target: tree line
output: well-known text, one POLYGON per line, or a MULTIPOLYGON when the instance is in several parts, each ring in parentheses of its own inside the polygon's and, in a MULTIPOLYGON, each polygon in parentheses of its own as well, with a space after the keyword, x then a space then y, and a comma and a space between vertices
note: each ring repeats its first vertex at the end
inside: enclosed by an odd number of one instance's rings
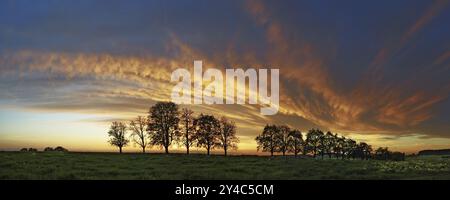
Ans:
POLYGON ((351 159, 359 158, 365 160, 372 158, 374 159, 387 160, 404 160, 405 154, 398 152, 390 152, 387 147, 380 147, 374 151, 371 146, 365 142, 358 142, 350 138, 343 137, 329 131, 325 133, 318 129, 312 129, 307 132, 304 139, 303 135, 300 130, 290 128, 290 127, 282 125, 271 125, 267 124, 264 128, 262 133, 255 138, 257 145, 257 151, 270 152, 272 157, 275 153, 281 153, 284 157, 288 152, 296 156, 299 154, 306 155, 310 155, 313 157, 319 156, 323 159, 325 155, 329 158, 334 157, 338 159, 351 159))
MULTIPOLYGON (((57 146, 56 148, 49 147, 45 147, 43 151, 46 152, 56 151, 59 152, 68 152, 69 150, 61 146, 57 146)), ((20 149, 20 152, 38 152, 38 149, 34 148, 24 148, 20 149)))
POLYGON ((172 144, 177 144, 186 148, 186 154, 189 154, 190 147, 195 146, 199 148, 205 148, 208 156, 212 150, 218 148, 223 149, 225 157, 230 149, 237 149, 237 144, 240 141, 236 135, 236 127, 235 122, 230 120, 224 116, 219 119, 214 116, 201 113, 200 115, 194 117, 194 113, 191 109, 184 108, 180 110, 177 104, 170 102, 158 102, 150 108, 147 117, 139 116, 128 123, 120 122, 112 122, 108 134, 110 138, 108 142, 112 145, 118 147, 121 154, 122 148, 128 145, 130 141, 142 148, 142 152, 145 153, 146 148, 153 146, 158 146, 164 149, 165 153, 169 154, 169 149, 172 144))
MULTIPOLYGON (((122 153, 122 148, 126 146, 131 142, 142 148, 142 152, 145 153, 147 147, 157 146, 164 149, 165 153, 169 154, 169 148, 174 144, 178 144, 186 149, 186 154, 189 154, 190 148, 194 146, 205 149, 208 155, 210 155, 211 150, 221 148, 226 156, 229 149, 237 149, 237 145, 240 141, 236 135, 236 123, 223 116, 219 119, 212 115, 202 113, 194 117, 194 112, 187 108, 180 109, 175 103, 169 102, 158 102, 149 109, 148 116, 138 116, 127 123, 121 122, 112 122, 108 132, 110 138, 108 142, 112 145, 118 147, 120 153, 122 153)), ((359 158, 365 160, 369 159, 392 160, 404 160, 405 154, 398 152, 390 152, 387 147, 380 147, 374 151, 371 146, 365 142, 358 142, 350 138, 345 137, 329 131, 325 133, 318 129, 312 129, 306 132, 305 138, 300 130, 291 128, 284 125, 271 125, 267 124, 260 135, 255 138, 258 151, 269 152, 272 157, 276 153, 281 153, 284 157, 288 154, 293 154, 296 158, 299 154, 315 157, 319 156, 323 159, 324 157, 340 159, 354 159, 359 158)))

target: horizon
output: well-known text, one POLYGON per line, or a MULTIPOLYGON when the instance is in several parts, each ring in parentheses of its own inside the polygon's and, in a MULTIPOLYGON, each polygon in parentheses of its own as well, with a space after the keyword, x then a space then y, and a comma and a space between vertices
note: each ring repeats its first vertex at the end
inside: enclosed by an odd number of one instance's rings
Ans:
MULTIPOLYGON (((381 1, 377 2, 287 1, 283 4, 267 1, 186 2, 142 1, 131 2, 111 1, 106 4, 93 1, 43 1, 36 5, 27 0, 0 1, 0 150, 18 150, 31 147, 42 149, 48 146, 62 146, 72 151, 97 152, 115 152, 116 148, 108 144, 108 128, 112 121, 128 122, 137 116, 146 116, 150 107, 159 101, 170 101, 172 88, 177 84, 171 81, 172 71, 183 67, 193 74, 195 60, 202 60, 204 70, 217 67, 223 74, 228 69, 279 69, 279 109, 276 115, 261 115, 259 105, 246 104, 220 105, 179 105, 192 109, 196 115, 203 113, 226 117, 236 122, 236 134, 240 140, 237 151, 230 151, 230 154, 267 155, 256 151, 255 137, 261 133, 266 124, 286 125, 301 131, 303 135, 310 129, 317 128, 370 144, 374 147, 385 147, 410 154, 429 149, 450 149, 450 36, 450 1, 381 1)), ((131 144, 124 148, 124 152, 140 152, 139 148, 131 144)), ((171 151, 178 149, 184 149, 173 144, 171 151)))

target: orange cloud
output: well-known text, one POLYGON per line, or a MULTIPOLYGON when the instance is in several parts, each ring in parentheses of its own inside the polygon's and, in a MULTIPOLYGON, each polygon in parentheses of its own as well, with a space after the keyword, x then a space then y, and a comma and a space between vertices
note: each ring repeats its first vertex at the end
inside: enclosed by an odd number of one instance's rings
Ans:
MULTIPOLYGON (((381 82, 383 75, 380 67, 388 60, 392 51, 388 48, 383 48, 379 52, 358 85, 346 92, 342 92, 337 86, 339 80, 333 79, 320 57, 315 54, 313 46, 300 38, 289 38, 281 23, 277 21, 275 17, 270 14, 270 10, 260 1, 249 1, 247 5, 249 12, 255 19, 256 23, 260 25, 266 29, 267 42, 273 46, 272 51, 268 53, 269 63, 277 63, 280 67, 282 76, 290 80, 294 80, 298 85, 289 87, 297 87, 303 90, 282 96, 282 105, 284 113, 297 115, 305 118, 318 125, 334 130, 347 132, 360 131, 376 133, 397 132, 404 133, 404 128, 408 129, 432 117, 432 107, 448 96, 449 91, 445 89, 439 89, 433 94, 426 94, 418 89, 412 90, 407 84, 402 87, 395 87, 381 82), (307 90, 312 92, 306 95, 307 90), (405 88, 409 88, 406 92, 405 88)), ((445 2, 440 1, 430 7, 419 20, 402 37, 408 39, 440 12, 445 5, 445 2)), ((284 94, 290 92, 285 88, 284 94)))

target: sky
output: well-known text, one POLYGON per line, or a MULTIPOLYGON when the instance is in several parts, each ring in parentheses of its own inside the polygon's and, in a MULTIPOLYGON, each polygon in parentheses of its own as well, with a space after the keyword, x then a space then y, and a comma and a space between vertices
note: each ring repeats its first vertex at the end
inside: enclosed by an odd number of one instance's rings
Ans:
MULTIPOLYGON (((170 82, 171 74, 176 68, 185 68, 192 71, 194 60, 203 60, 203 68, 217 68, 223 71, 227 68, 280 68, 280 111, 275 115, 260 115, 258 105, 203 105, 189 106, 194 112, 226 116, 235 121, 240 142, 237 154, 257 154, 254 139, 266 124, 288 125, 305 133, 308 129, 317 128, 369 143, 374 147, 387 146, 391 149, 411 153, 424 149, 450 148, 450 0, 437 0, 359 1, 355 0, 333 1, 320 0, 316 1, 208 1, 204 0, 162 1, 41 0, 0 0, 0 150, 15 150, 25 147, 63 146, 73 151, 117 151, 107 143, 107 130, 112 121, 128 121, 139 115, 146 116, 149 108, 157 101, 168 101, 173 87, 177 83, 170 82)), ((137 147, 130 145, 124 152, 140 151, 137 147)), ((174 149, 184 150, 174 145, 174 149)), ((160 151, 157 146, 152 151, 160 151)))

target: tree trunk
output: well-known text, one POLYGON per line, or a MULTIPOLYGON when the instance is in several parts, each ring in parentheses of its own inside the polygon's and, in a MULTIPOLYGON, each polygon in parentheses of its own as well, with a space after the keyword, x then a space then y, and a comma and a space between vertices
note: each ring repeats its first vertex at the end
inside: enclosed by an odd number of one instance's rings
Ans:
POLYGON ((210 145, 208 145, 207 148, 207 154, 209 157, 210 153, 210 145))
POLYGON ((145 153, 145 150, 146 144, 143 136, 141 139, 142 148, 142 152, 145 153))
POLYGON ((285 156, 285 151, 283 149, 282 154, 283 152, 283 156, 285 156))
POLYGON ((186 135, 185 133, 186 141, 186 152, 188 156, 189 154, 189 136, 188 127, 188 123, 187 121, 185 127, 186 125, 186 135))
POLYGON ((271 149, 271 157, 273 157, 273 149, 271 149))
POLYGON ((170 136, 168 132, 168 130, 165 131, 165 136, 164 140, 165 139, 164 143, 165 153, 168 154, 169 154, 169 149, 168 151, 169 146, 170 136))
POLYGON ((169 154, 168 147, 168 146, 163 147, 165 148, 165 153, 168 154, 169 154))
POLYGON ((122 146, 119 146, 119 152, 121 155, 122 151, 122 146))

